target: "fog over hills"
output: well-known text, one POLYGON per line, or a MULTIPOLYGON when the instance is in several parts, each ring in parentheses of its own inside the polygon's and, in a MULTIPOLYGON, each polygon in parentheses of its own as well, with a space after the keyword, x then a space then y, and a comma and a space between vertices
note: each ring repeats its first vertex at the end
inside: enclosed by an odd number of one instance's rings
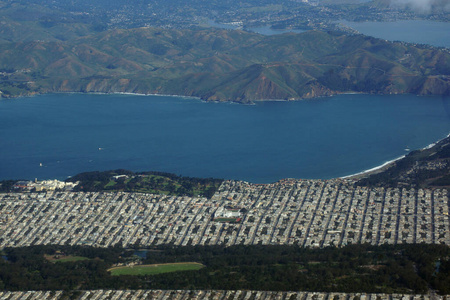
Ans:
POLYGON ((411 9, 419 13, 446 12, 450 12, 450 0, 390 0, 391 7, 407 8, 411 9))

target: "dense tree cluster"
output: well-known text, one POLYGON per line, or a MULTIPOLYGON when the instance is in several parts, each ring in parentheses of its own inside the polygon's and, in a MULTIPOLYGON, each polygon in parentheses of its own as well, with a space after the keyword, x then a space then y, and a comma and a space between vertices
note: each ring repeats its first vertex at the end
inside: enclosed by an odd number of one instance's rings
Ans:
POLYGON ((198 246, 176 247, 168 245, 146 250, 147 258, 140 260, 145 264, 177 262, 200 262, 206 266, 202 270, 170 273, 148 276, 111 276, 107 270, 114 264, 140 259, 133 250, 116 247, 110 248, 97 248, 77 246, 37 246, 22 248, 6 248, 2 253, 6 259, 0 259, 0 288, 8 290, 98 289, 249 289, 282 291, 291 290, 333 292, 402 293, 426 293, 430 287, 442 294, 450 294, 450 248, 443 245, 386 245, 377 247, 368 245, 355 245, 338 248, 310 249, 293 246, 198 246), (57 262, 48 260, 49 256, 59 255, 57 254, 82 256, 89 259, 79 261, 57 262))
POLYGON ((15 184, 16 184, 17 180, 2 180, 4 181, 0 181, 0 192, 10 192, 15 184))
POLYGON ((0 289, 11 290, 70 290, 82 286, 88 288, 93 288, 97 286, 108 286, 113 288, 115 284, 106 282, 103 278, 108 278, 110 282, 115 279, 110 277, 106 270, 112 263, 121 260, 119 257, 124 249, 112 248, 105 249, 99 248, 72 246, 40 246, 38 247, 12 248, 7 248, 3 250, 5 259, 0 259, 0 289), (50 255, 54 255, 57 253, 70 254, 82 256, 90 259, 79 261, 59 263, 51 262, 44 257, 44 254, 50 255))

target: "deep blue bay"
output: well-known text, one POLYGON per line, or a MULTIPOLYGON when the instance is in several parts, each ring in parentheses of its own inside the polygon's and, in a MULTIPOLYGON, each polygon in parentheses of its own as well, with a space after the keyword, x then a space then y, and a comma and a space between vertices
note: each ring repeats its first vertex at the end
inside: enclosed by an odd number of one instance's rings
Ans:
POLYGON ((77 94, 52 94, 0 101, 0 179, 63 179, 81 172, 122 168, 137 171, 163 171, 189 176, 239 179, 259 183, 273 182, 283 178, 320 178, 325 179, 343 176, 369 169, 407 153, 406 148, 419 149, 445 137, 450 131, 450 97, 420 97, 409 95, 395 95, 387 96, 354 94, 294 102, 274 101, 260 102, 254 105, 245 105, 229 103, 206 103, 197 99, 162 96, 77 94))
MULTIPOLYGON (((400 41, 421 44, 428 44, 433 46, 450 48, 450 22, 445 22, 426 20, 402 20, 386 22, 376 22, 372 21, 360 22, 353 22, 345 20, 340 20, 335 22, 356 30, 362 34, 382 39, 393 41, 400 41)), ((246 28, 246 30, 264 35, 272 35, 290 32, 300 33, 307 30, 293 29, 280 29, 282 30, 273 29, 269 26, 261 26, 263 27, 246 28)), ((241 27, 230 24, 220 24, 210 20, 208 26, 226 29, 238 29, 241 27)))
POLYGON ((358 22, 340 21, 338 22, 356 30, 363 34, 392 41, 402 41, 412 43, 427 44, 439 47, 450 47, 450 22, 444 22, 425 20, 399 20, 401 21, 385 22, 358 22))

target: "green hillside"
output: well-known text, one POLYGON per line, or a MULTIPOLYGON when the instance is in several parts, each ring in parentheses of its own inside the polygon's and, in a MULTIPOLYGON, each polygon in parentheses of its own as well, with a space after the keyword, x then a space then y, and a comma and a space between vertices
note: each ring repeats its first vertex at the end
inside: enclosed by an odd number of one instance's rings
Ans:
POLYGON ((267 36, 236 30, 203 29, 189 30, 140 28, 136 29, 118 29, 64 41, 36 41, 0 43, 0 90, 5 97, 34 93, 59 92, 121 92, 188 95, 200 97, 205 100, 247 102, 269 99, 302 99, 348 92, 377 93, 412 93, 421 95, 450 93, 450 55, 447 51, 385 41, 360 35, 350 36, 331 32, 311 31, 300 34, 289 33, 281 35, 267 36))

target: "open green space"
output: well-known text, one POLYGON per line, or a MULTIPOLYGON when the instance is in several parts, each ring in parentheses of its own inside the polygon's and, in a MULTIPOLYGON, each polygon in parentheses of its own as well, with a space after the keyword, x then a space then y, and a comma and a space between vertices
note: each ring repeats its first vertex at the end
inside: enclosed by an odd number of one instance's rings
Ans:
POLYGON ((49 255, 45 255, 44 257, 49 261, 50 261, 54 263, 62 262, 60 263, 69 262, 74 262, 78 261, 89 260, 89 258, 81 256, 75 256, 67 255, 69 256, 63 255, 53 255, 55 256, 49 255))
POLYGON ((74 182, 78 181, 81 183, 74 189, 77 191, 120 191, 146 193, 172 195, 203 196, 210 198, 215 192, 222 182, 222 179, 184 177, 169 173, 161 172, 143 172, 137 173, 127 170, 113 170, 109 171, 98 172, 98 171, 82 173, 72 177, 68 181, 74 182))
POLYGON ((227 247, 219 246, 185 246, 163 245, 146 250, 146 258, 136 257, 136 250, 118 247, 102 248, 82 246, 56 245, 9 248, 3 250, 9 260, 0 260, 0 290, 80 290, 103 289, 196 289, 294 291, 310 291, 356 293, 393 293, 426 294, 432 290, 441 295, 450 295, 450 246, 417 244, 416 245, 350 245, 340 248, 329 247, 321 249, 305 248, 295 246, 277 245, 267 246, 259 245, 247 246, 239 245, 227 247), (85 257, 90 259, 61 263, 51 263, 45 256, 62 255, 76 257, 85 257), (116 267, 116 274, 112 275, 114 266, 136 263, 134 267, 116 267), (185 270, 198 270, 194 272, 181 272, 185 270))
POLYGON ((162 264, 142 265, 128 266, 111 268, 109 270, 113 276, 124 275, 151 275, 182 271, 189 271, 198 270, 204 267, 202 264, 193 262, 188 262, 184 263, 172 263, 162 264))

